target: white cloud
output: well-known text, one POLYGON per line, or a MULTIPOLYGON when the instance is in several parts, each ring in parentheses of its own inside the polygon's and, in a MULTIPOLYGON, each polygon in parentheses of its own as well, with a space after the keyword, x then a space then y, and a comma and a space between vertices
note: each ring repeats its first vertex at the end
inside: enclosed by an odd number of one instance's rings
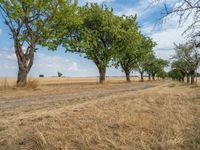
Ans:
MULTIPOLYGON (((154 2, 158 0, 138 0, 140 1, 136 1, 132 3, 129 3, 132 5, 120 5, 120 10, 119 10, 115 13, 118 15, 133 15, 137 14, 138 18, 143 19, 144 19, 149 15, 156 10, 160 9, 160 7, 164 4, 161 2, 162 0, 159 2, 154 2)), ((170 3, 170 5, 175 4, 175 2, 178 0, 163 0, 168 2, 166 3, 170 3)))
POLYGON ((42 74, 47 72, 47 74, 54 75, 58 72, 61 72, 66 75, 70 72, 79 72, 82 70, 78 68, 78 63, 74 61, 68 59, 63 56, 51 56, 41 53, 37 53, 33 68, 32 69, 32 73, 30 74, 35 74, 33 75, 37 76, 37 74, 42 74))
POLYGON ((175 53, 175 51, 173 50, 154 50, 156 56, 163 59, 170 60, 175 53))
POLYGON ((2 31, 1 27, 0 30, 0 36, 2 32, 2 31))
POLYGON ((160 31, 153 33, 151 36, 158 44, 156 48, 159 49, 173 49, 174 47, 174 43, 181 43, 187 40, 186 35, 183 34, 184 32, 187 28, 192 22, 192 18, 187 18, 189 19, 185 21, 184 24, 180 25, 178 20, 179 20, 178 16, 174 15, 175 16, 169 16, 164 23, 160 31))
MULTIPOLYGON (((79 70, 79 66, 77 62, 66 58, 63 56, 59 56, 55 55, 51 56, 48 54, 40 53, 36 53, 33 67, 31 69, 30 75, 34 76, 38 76, 39 74, 52 75, 57 75, 57 72, 61 72, 65 75, 67 75, 69 74, 73 76, 73 74, 79 74, 84 70, 80 69, 79 70)), ((12 49, 4 48, 6 49, 0 50, 0 69, 4 70, 2 71, 0 71, 0 76, 16 76, 18 71, 16 55, 13 53, 12 49)))
POLYGON ((82 0, 84 1, 80 3, 83 4, 84 4, 88 2, 89 3, 99 3, 97 4, 107 3, 115 1, 116 0, 82 0))
POLYGON ((137 4, 132 6, 133 7, 121 6, 120 5, 120 10, 116 12, 116 15, 128 15, 126 16, 132 15, 136 15, 136 13, 138 17, 142 18, 147 14, 148 14, 149 11, 152 11, 152 9, 149 9, 150 5, 150 4, 148 1, 144 0, 140 0, 138 4, 137 2, 137 4))
POLYGON ((157 44, 156 49, 163 49, 167 50, 168 49, 173 49, 174 47, 174 43, 179 43, 183 41, 184 40, 182 36, 182 32, 180 30, 174 29, 169 29, 165 30, 155 33, 151 36, 153 39, 157 44))
POLYGON ((73 71, 79 71, 78 64, 76 62, 72 62, 70 68, 69 66, 68 70, 73 71))
POLYGON ((179 22, 179 17, 176 15, 172 15, 174 16, 170 16, 164 20, 163 24, 160 26, 153 24, 147 24, 140 29, 142 32, 143 33, 151 37, 157 44, 157 45, 154 49, 155 52, 157 56, 162 58, 169 59, 169 57, 174 51, 174 43, 181 43, 187 40, 186 35, 183 34, 183 33, 186 29, 192 22, 192 18, 187 18, 189 19, 185 21, 184 24, 180 25, 179 22))

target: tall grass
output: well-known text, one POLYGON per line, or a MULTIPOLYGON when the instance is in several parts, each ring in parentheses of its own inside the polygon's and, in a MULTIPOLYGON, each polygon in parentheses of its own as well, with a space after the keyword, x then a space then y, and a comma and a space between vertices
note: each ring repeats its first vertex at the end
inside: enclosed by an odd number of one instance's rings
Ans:
POLYGON ((27 82, 26 89, 36 90, 38 88, 39 84, 39 80, 31 78, 32 77, 29 77, 27 82))
POLYGON ((4 80, 0 80, 0 89, 1 91, 9 89, 10 86, 9 85, 7 78, 2 79, 4 80))

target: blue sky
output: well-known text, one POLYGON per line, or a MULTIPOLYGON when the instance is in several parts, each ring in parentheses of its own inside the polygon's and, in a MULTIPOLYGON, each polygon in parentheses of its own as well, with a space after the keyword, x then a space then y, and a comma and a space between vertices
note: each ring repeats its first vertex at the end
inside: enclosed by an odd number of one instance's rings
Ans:
MULTIPOLYGON (((170 16, 164 23, 160 23, 161 13, 163 8, 163 4, 154 4, 150 3, 154 0, 83 0, 78 3, 83 6, 86 2, 96 2, 100 4, 105 4, 110 7, 112 7, 116 15, 132 15, 137 14, 140 27, 140 30, 146 35, 152 37, 154 41, 158 44, 154 49, 155 54, 159 57, 166 59, 170 59, 170 56, 174 54, 173 45, 174 42, 178 43, 185 40, 183 35, 182 37, 182 32, 184 31, 186 26, 189 24, 190 20, 183 25, 179 26, 177 16, 170 16)), ((49 51, 45 48, 40 47, 36 54, 35 61, 30 73, 31 76, 38 76, 39 74, 43 74, 46 76, 56 76, 58 71, 63 73, 66 76, 73 76, 77 77, 90 76, 98 76, 98 71, 96 67, 92 61, 83 58, 78 55, 69 53, 65 53, 63 48, 59 46, 58 51, 52 52, 49 51)), ((10 38, 9 33, 9 29, 4 24, 2 18, 0 18, 0 77, 9 77, 17 75, 17 68, 16 57, 14 53, 13 42, 10 38)), ((107 75, 114 76, 119 76, 124 74, 121 71, 114 68, 107 68, 107 75)), ((167 0, 171 7, 179 0, 167 0)))

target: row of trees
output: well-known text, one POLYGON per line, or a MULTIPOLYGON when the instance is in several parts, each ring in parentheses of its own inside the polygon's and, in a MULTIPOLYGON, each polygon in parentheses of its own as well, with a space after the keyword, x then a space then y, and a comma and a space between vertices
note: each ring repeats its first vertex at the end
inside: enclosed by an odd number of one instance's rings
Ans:
POLYGON ((200 55, 199 50, 195 43, 190 42, 182 44, 176 45, 175 46, 175 51, 176 53, 174 57, 173 56, 173 61, 171 67, 173 69, 169 72, 169 76, 174 79, 184 82, 185 78, 186 80, 186 82, 189 83, 194 84, 195 80, 195 75, 197 78, 197 70, 199 66, 200 62, 200 55))
POLYGON ((141 75, 141 80, 143 80, 143 76, 145 72, 149 74, 149 79, 155 80, 156 75, 161 77, 165 74, 164 69, 168 64, 168 62, 164 60, 156 58, 153 52, 153 47, 157 44, 150 38, 145 36, 139 32, 137 20, 137 16, 118 16, 114 15, 112 9, 105 6, 100 6, 96 3, 92 4, 87 4, 82 7, 77 7, 77 1, 63 0, 39 0, 41 1, 35 0, 0 0, 0 11, 5 23, 9 28, 13 40, 19 68, 17 83, 18 86, 26 86, 27 76, 33 64, 34 59, 34 55, 37 50, 37 45, 46 46, 51 50, 57 50, 58 46, 61 46, 65 48, 67 52, 77 53, 86 58, 93 61, 97 67, 100 75, 99 80, 101 84, 105 81, 106 69, 111 64, 118 68, 120 67, 126 76, 127 82, 130 82, 130 73, 134 70, 138 70, 141 75), (27 47, 24 51, 23 47, 27 47))
POLYGON ((198 0, 181 0, 173 3, 165 1, 160 0, 156 0, 153 2, 157 2, 164 3, 164 18, 166 19, 172 16, 175 16, 179 17, 179 24, 181 25, 186 24, 186 28, 184 32, 183 31, 183 36, 187 36, 188 42, 182 44, 176 45, 175 46, 175 52, 176 52, 173 58, 173 61, 171 65, 171 71, 167 75, 173 79, 175 79, 184 82, 185 78, 187 83, 189 83, 194 84, 195 80, 195 76, 198 77, 199 75, 197 72, 198 67, 200 62, 200 50, 199 52, 200 44, 200 27, 200 1, 198 0))

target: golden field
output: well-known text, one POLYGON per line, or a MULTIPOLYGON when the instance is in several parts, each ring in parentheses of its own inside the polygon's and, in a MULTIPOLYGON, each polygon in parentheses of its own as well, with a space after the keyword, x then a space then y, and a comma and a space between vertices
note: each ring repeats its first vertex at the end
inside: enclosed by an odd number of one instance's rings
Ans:
POLYGON ((138 82, 138 78, 133 78, 131 83, 125 83, 123 78, 108 78, 107 82, 103 85, 98 85, 98 78, 41 78, 31 79, 38 85, 33 89, 19 89, 14 87, 15 79, 10 78, 6 79, 1 78, 0 81, 1 85, 0 96, 0 149, 3 150, 27 150, 31 149, 46 150, 114 150, 200 150, 200 87, 196 86, 187 85, 183 83, 174 82, 170 80, 164 81, 138 82))

